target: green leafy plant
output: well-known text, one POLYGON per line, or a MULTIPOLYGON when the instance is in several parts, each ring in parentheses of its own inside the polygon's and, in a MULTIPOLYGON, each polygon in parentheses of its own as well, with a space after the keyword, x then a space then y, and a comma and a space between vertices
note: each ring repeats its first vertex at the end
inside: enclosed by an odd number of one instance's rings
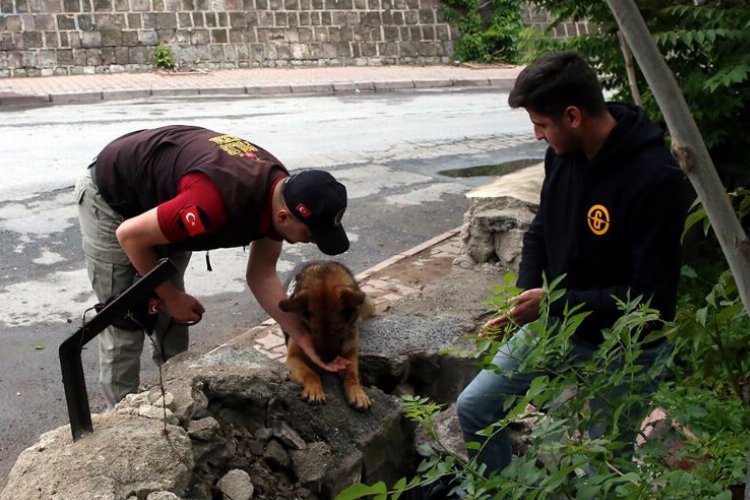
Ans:
POLYGON ((686 355, 682 365, 677 367, 681 377, 705 386, 712 386, 718 391, 727 393, 739 398, 744 394, 750 384, 750 321, 741 302, 736 285, 729 270, 725 270, 705 298, 705 306, 680 310, 673 336, 680 350, 691 353, 686 355))
MULTIPOLYGON (((655 402, 662 407, 669 408, 671 417, 668 422, 690 430, 693 435, 692 439, 685 442, 686 447, 673 453, 670 459, 694 467, 694 474, 709 482, 727 485, 742 485, 745 480, 744 476, 747 448, 747 436, 750 425, 748 413, 743 403, 739 398, 718 396, 714 390, 703 385, 668 382, 655 396, 655 402)), ((653 452, 650 459, 664 458, 657 452, 653 452)))
POLYGON ((521 14, 521 0, 495 0, 481 3, 477 0, 445 0, 445 7, 446 19, 459 28, 460 35, 454 45, 454 58, 459 61, 470 61, 487 62, 499 61, 514 63, 518 61, 518 42, 522 31, 521 14))
POLYGON ((174 69, 175 65, 174 58, 171 50, 169 47, 162 44, 157 47, 154 51, 153 58, 154 63, 158 68, 167 69, 174 69))
MULTIPOLYGON (((737 397, 718 397, 712 386, 695 387, 696 378, 682 380, 683 369, 702 360, 682 342, 674 350, 647 366, 635 362, 648 343, 678 330, 671 322, 658 332, 652 328, 661 322, 656 311, 638 297, 617 302, 623 316, 609 329, 603 331, 604 340, 597 353, 588 361, 572 361, 569 342, 587 313, 579 308, 568 308, 557 322, 550 321, 549 305, 564 295, 559 279, 545 285, 540 319, 526 326, 534 331, 518 371, 538 374, 525 394, 513 397, 506 395, 507 416, 479 433, 489 438, 521 416, 531 404, 541 412, 529 415, 534 424, 528 449, 501 472, 488 471, 475 460, 464 461, 440 443, 434 419, 442 407, 416 395, 404 398, 405 415, 426 429, 434 444, 422 452, 426 457, 410 479, 404 478, 389 488, 385 483, 352 486, 337 496, 338 500, 372 497, 380 499, 397 498, 409 489, 450 477, 453 492, 464 498, 683 498, 687 491, 691 498, 731 498, 730 486, 742 483, 749 421, 737 397), (657 404, 667 409, 673 420, 693 430, 697 439, 684 442, 678 450, 661 443, 651 443, 634 450, 632 437, 649 408, 657 404), (653 400, 649 395, 655 381, 665 378, 653 400), (594 408, 590 403, 596 396, 603 404, 594 408), (675 468, 675 459, 691 467, 675 468), (603 432, 591 433, 597 425, 603 432)), ((479 355, 472 351, 465 353, 481 360, 484 368, 493 369, 491 354, 501 342, 477 337, 479 355)), ((490 301, 491 309, 504 308, 514 280, 511 274, 504 280, 507 287, 498 287, 496 300, 490 301)), ((486 445, 481 440, 466 446, 477 450, 486 445)))
MULTIPOLYGON (((746 404, 750 405, 750 320, 743 306, 735 281, 725 262, 721 262, 720 272, 711 285, 712 279, 703 277, 700 272, 689 266, 684 267, 682 272, 683 284, 692 290, 692 302, 704 290, 705 295, 699 298, 705 304, 701 307, 685 307, 680 310, 673 336, 677 345, 684 351, 690 352, 680 369, 678 376, 690 381, 694 381, 695 385, 712 387, 718 392, 745 399, 746 404)), ((713 238, 710 222, 701 204, 697 200, 691 208, 683 233, 683 240, 693 227, 701 227, 703 236, 707 238, 713 238)), ((750 190, 740 188, 728 194, 739 220, 744 220, 750 212, 750 190)))
MULTIPOLYGON (((730 189, 747 183, 750 160, 750 138, 745 134, 737 134, 735 123, 750 123, 750 94, 747 90, 750 79, 750 6, 745 0, 637 0, 637 4, 645 21, 684 95, 719 172, 730 189)), ((614 93, 613 100, 628 100, 632 98, 623 56, 617 37, 618 27, 606 3, 596 0, 532 0, 534 5, 549 12, 554 18, 550 31, 566 20, 585 21, 596 28, 588 35, 557 41, 543 40, 535 46, 534 39, 526 40, 528 53, 532 56, 553 47, 579 50, 595 63, 600 75, 606 75, 604 86, 614 93)), ((652 118, 661 122, 661 114, 642 74, 638 70, 637 79, 644 107, 652 118)))

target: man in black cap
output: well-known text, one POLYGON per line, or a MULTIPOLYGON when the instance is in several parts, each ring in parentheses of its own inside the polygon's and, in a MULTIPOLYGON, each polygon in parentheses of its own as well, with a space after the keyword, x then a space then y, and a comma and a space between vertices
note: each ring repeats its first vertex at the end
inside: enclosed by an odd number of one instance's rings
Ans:
MULTIPOLYGON (((260 304, 301 347, 314 362, 328 371, 336 372, 346 368, 347 361, 340 358, 326 365, 317 355, 308 336, 296 317, 279 310, 278 303, 287 296, 275 269, 284 240, 290 243, 313 242, 327 255, 337 255, 348 250, 349 242, 341 222, 347 203, 346 189, 327 172, 316 170, 302 171, 291 176, 282 163, 267 151, 243 139, 198 127, 186 126, 169 126, 134 132, 116 139, 104 148, 77 184, 75 190, 88 274, 95 292, 101 302, 127 289, 139 275, 143 275, 155 267, 159 258, 169 257, 179 270, 178 276, 156 288, 161 312, 153 330, 159 349, 153 354, 157 364, 188 348, 187 324, 200 320, 205 308, 198 300, 184 291, 183 277, 192 251, 251 245, 246 274, 248 285, 260 304)), ((141 353, 144 339, 143 325, 117 324, 99 334, 100 380, 110 406, 138 389, 141 353)))

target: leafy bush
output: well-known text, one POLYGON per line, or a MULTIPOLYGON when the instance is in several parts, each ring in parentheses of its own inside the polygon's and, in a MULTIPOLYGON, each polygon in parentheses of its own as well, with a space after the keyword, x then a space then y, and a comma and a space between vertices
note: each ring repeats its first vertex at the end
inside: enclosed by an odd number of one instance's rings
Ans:
MULTIPOLYGON (((750 81, 750 5, 744 0, 708 0, 697 2, 690 0, 637 0, 638 7, 661 52, 664 56, 682 91, 725 184, 730 188, 747 183, 750 163, 750 136, 736 133, 737 124, 750 122, 750 93, 747 86, 750 81)), ((533 0, 533 4, 550 12, 558 23, 568 19, 589 21, 599 28, 589 35, 554 42, 557 48, 572 48, 585 54, 595 63, 600 74, 607 75, 604 86, 612 91, 616 100, 630 100, 631 96, 624 61, 617 37, 618 27, 606 3, 595 0, 533 0)), ((645 109, 654 120, 661 121, 661 114, 643 76, 638 72, 637 78, 645 109)), ((532 40, 528 44, 532 55, 549 48, 550 40, 535 49, 532 40)))
POLYGON ((719 277, 717 282, 705 298, 705 306, 697 308, 685 308, 680 311, 674 336, 676 344, 685 355, 681 365, 675 367, 678 377, 691 384, 713 387, 717 391, 740 399, 750 384, 750 320, 745 311, 730 271, 726 270, 719 277))
MULTIPOLYGON (((750 428, 750 418, 743 402, 737 397, 718 397, 714 391, 704 386, 669 382, 654 397, 656 404, 669 409, 672 416, 669 422, 689 429, 694 435, 686 448, 673 453, 672 460, 679 460, 695 467, 693 473, 707 482, 725 485, 742 485, 745 481, 745 470, 748 447, 747 433, 750 428)), ((651 460, 660 456, 659 450, 651 454, 651 460)))
POLYGON ((454 45, 454 59, 461 61, 473 61, 486 62, 499 61, 514 63, 518 61, 518 43, 522 28, 521 19, 521 0, 496 0, 480 4, 478 0, 444 0, 446 19, 459 28, 460 35, 454 45))
MULTIPOLYGON (((689 353, 676 376, 694 384, 712 387, 739 398, 745 398, 746 404, 750 405, 750 320, 743 306, 735 281, 724 260, 720 259, 711 266, 702 265, 699 272, 688 265, 683 267, 681 288, 687 291, 677 317, 677 330, 674 334, 675 341, 682 350, 689 353), (712 273, 707 277, 701 275, 705 273, 712 273), (697 303, 704 307, 693 306, 697 303)), ((693 227, 701 227, 703 235, 717 246, 707 214, 700 203, 696 200, 686 221, 683 233, 683 241, 693 227)), ((750 213, 750 190, 740 188, 728 194, 739 220, 744 220, 750 213)))
MULTIPOLYGON (((750 182, 750 136, 736 132, 737 125, 750 122, 750 5, 745 0, 637 0, 637 5, 660 50, 677 80, 725 184, 731 189, 750 182)), ((460 36, 453 47, 456 60, 485 62, 499 60, 513 63, 530 61, 543 52, 552 50, 575 49, 587 55, 602 75, 606 75, 605 86, 617 100, 632 100, 623 58, 617 35, 618 27, 606 2, 598 0, 530 0, 535 6, 548 12, 554 20, 547 33, 563 22, 585 20, 597 28, 590 34, 568 39, 556 39, 540 35, 530 28, 523 29, 520 20, 520 0, 496 0, 479 4, 479 0, 445 0, 447 20, 459 28, 460 36)), ((661 123, 661 113, 642 75, 637 71, 637 80, 644 107, 652 119, 661 123)))
MULTIPOLYGON (((743 483, 750 421, 740 399, 730 394, 716 394, 719 387, 694 378, 674 379, 702 363, 695 351, 687 348, 690 342, 677 339, 675 350, 647 366, 635 363, 646 343, 681 331, 674 323, 657 332, 650 327, 660 323, 657 312, 636 298, 618 304, 624 315, 611 328, 604 331, 604 341, 591 361, 572 361, 569 356, 571 337, 586 314, 578 308, 567 310, 556 326, 549 323, 549 305, 565 293, 557 287, 559 280, 546 284, 540 319, 526 326, 535 332, 519 372, 539 373, 525 394, 509 398, 507 417, 489 426, 482 434, 491 437, 525 412, 530 404, 544 413, 530 415, 535 424, 529 449, 502 472, 488 471, 475 460, 465 461, 446 450, 439 441, 434 421, 442 407, 418 396, 403 398, 407 416, 425 428, 435 443, 412 478, 403 478, 390 488, 382 482, 374 485, 352 485, 336 498, 342 500, 366 497, 396 498, 409 489, 449 479, 452 491, 466 498, 643 498, 710 498, 731 499, 731 486, 743 483), (648 408, 657 405, 664 406, 678 423, 692 430, 696 439, 687 439, 674 449, 669 442, 655 442, 633 450, 633 436, 648 408), (652 399, 649 388, 662 377, 666 377, 652 399), (590 405, 596 395, 603 403, 603 407, 590 405), (589 432, 596 424, 605 430, 601 434, 589 432)), ((503 341, 477 337, 477 349, 464 353, 481 360, 484 368, 492 369, 491 358, 503 341)), ((511 284, 515 278, 509 273, 491 306, 504 306, 516 290, 511 284)), ((467 447, 479 449, 484 443, 467 443, 467 447)), ((501 333, 512 334, 513 326, 501 333)))
POLYGON ((175 66, 175 64, 172 52, 170 48, 164 45, 159 45, 155 50, 153 55, 153 59, 154 63, 158 68, 169 69, 173 69, 175 66))

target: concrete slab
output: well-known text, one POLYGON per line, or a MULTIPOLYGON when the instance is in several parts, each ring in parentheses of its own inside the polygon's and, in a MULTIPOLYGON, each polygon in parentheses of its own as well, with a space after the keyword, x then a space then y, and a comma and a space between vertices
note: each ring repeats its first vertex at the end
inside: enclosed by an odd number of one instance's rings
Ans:
POLYGON ((539 196, 544 175, 544 169, 543 162, 500 177, 493 182, 489 184, 477 187, 466 194, 467 198, 473 200, 485 198, 515 197, 522 201, 532 204, 537 204, 539 200, 539 196))
POLYGON ((375 87, 374 82, 334 82, 333 84, 334 92, 375 92, 375 87))
POLYGON ((414 80, 414 88, 433 88, 448 87, 452 86, 453 82, 449 79, 431 79, 427 80, 414 80))
POLYGON ((292 92, 290 85, 266 85, 264 86, 248 86, 244 88, 247 94, 263 95, 282 94, 288 94, 292 92))

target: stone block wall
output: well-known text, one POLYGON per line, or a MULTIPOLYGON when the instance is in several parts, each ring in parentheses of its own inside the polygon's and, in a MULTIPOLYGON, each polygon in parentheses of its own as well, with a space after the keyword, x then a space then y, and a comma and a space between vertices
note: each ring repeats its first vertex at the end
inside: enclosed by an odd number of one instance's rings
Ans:
MULTIPOLYGON (((450 62, 458 31, 444 20, 440 0, 0 0, 0 77, 40 76, 149 71, 153 69, 153 53, 160 44, 168 47, 179 70, 206 70, 277 66, 413 64, 434 64, 450 62)), ((523 7, 523 24, 542 30, 551 24, 547 13, 527 3, 523 7)), ((589 33, 589 23, 569 22, 555 27, 554 36, 566 37, 589 33)))
MULTIPOLYGON (((546 30, 552 23, 550 16, 546 11, 539 9, 530 3, 525 3, 522 7, 522 23, 537 30, 542 31, 546 30)), ((569 21, 565 21, 556 26, 550 35, 556 38, 566 38, 579 36, 588 34, 594 29, 592 24, 587 21, 581 21, 577 22, 569 21)))
POLYGON ((0 0, 0 77, 37 76, 142 71, 151 70, 154 50, 161 44, 170 48, 179 69, 226 69, 268 66, 327 65, 424 64, 449 62, 457 32, 444 21, 438 0, 0 0))

